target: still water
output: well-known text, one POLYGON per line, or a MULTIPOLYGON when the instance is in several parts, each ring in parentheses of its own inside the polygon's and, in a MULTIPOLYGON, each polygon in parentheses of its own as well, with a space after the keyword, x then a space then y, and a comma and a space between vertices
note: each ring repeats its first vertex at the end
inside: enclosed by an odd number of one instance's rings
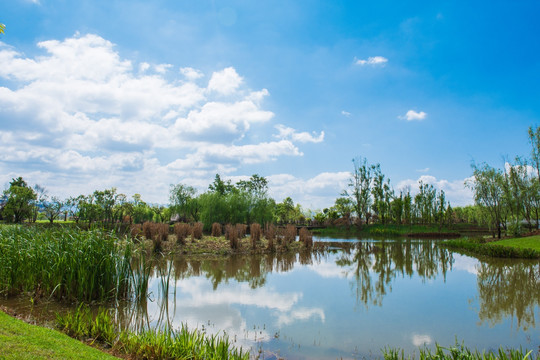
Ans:
POLYGON ((380 357, 382 348, 389 346, 401 348, 412 354, 418 346, 453 345, 457 340, 472 348, 493 349, 504 347, 522 347, 538 351, 540 344, 540 270, 538 261, 516 261, 472 258, 438 247, 437 241, 417 240, 363 240, 315 239, 331 242, 330 250, 316 254, 282 254, 220 258, 188 259, 181 257, 156 263, 151 274, 148 299, 134 308, 119 309, 119 316, 129 320, 131 327, 179 327, 183 323, 211 334, 226 333, 236 346, 241 346, 266 359, 282 357, 289 359, 348 359, 380 357))

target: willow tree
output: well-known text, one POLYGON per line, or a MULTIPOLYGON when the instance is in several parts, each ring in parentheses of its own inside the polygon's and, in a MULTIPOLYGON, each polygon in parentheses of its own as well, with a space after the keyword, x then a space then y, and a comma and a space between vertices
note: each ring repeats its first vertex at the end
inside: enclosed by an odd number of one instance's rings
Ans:
POLYGON ((350 190, 344 190, 342 195, 350 198, 354 209, 358 217, 358 218, 362 218, 363 215, 367 224, 369 222, 371 205, 372 205, 371 189, 373 177, 373 172, 376 167, 373 165, 369 165, 366 158, 356 158, 352 160, 353 164, 353 172, 351 175, 348 186, 350 190))

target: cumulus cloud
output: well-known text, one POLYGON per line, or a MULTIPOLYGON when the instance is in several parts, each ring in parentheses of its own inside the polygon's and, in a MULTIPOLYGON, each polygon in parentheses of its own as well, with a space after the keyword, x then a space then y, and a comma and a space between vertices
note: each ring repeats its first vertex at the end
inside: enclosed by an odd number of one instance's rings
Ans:
POLYGON ((275 126, 279 133, 276 137, 284 139, 289 139, 303 143, 311 142, 314 143, 321 143, 324 139, 324 131, 317 135, 315 132, 311 133, 303 132, 298 132, 294 129, 280 124, 280 125, 275 126))
POLYGON ((356 59, 355 64, 357 65, 364 66, 368 65, 375 66, 380 66, 385 65, 388 61, 388 59, 384 57, 380 56, 373 56, 375 57, 370 57, 366 60, 367 59, 356 59))
POLYGON ((425 119, 426 119, 427 115, 428 114, 422 111, 418 112, 417 112, 413 110, 409 110, 404 116, 398 116, 398 118, 403 120, 410 121, 421 121, 425 119))
POLYGON ((322 141, 325 134, 306 133, 287 130, 282 138, 250 141, 247 135, 252 128, 270 122, 274 117, 273 112, 263 109, 263 101, 270 93, 265 89, 250 90, 234 67, 213 71, 206 86, 196 83, 205 75, 193 67, 181 67, 175 75, 170 64, 137 63, 122 57, 112 42, 94 34, 76 35, 67 39, 42 41, 37 44, 39 55, 28 56, 5 44, 0 44, 0 79, 6 80, 0 88, 0 115, 4 120, 0 124, 0 181, 8 182, 11 176, 23 176, 30 181, 46 186, 51 192, 62 196, 77 195, 87 191, 113 186, 128 194, 144 191, 143 196, 147 201, 164 201, 169 184, 188 177, 195 182, 219 172, 231 173, 244 165, 273 161, 282 156, 303 156, 297 144, 322 141))

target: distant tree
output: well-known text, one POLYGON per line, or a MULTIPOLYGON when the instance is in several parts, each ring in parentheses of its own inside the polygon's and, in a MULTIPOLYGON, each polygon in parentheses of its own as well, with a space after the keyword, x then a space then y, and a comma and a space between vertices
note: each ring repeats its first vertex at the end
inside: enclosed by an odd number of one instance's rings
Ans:
POLYGON ((366 158, 356 158, 352 160, 353 164, 353 171, 348 186, 350 189, 349 191, 345 190, 342 194, 342 196, 346 196, 350 198, 356 213, 360 219, 363 215, 367 224, 369 222, 371 203, 372 205, 371 192, 371 188, 373 177, 372 173, 375 167, 374 165, 369 165, 366 158))
POLYGON ((351 214, 354 210, 353 204, 350 198, 346 197, 340 197, 336 199, 334 203, 334 207, 339 217, 350 219, 351 214))
POLYGON ((44 201, 43 206, 43 212, 45 216, 49 221, 52 224, 57 217, 62 213, 62 210, 64 206, 64 203, 58 198, 54 196, 49 200, 44 201))
POLYGON ((540 184, 540 126, 537 126, 534 130, 532 126, 528 130, 529 140, 531 147, 531 154, 532 162, 534 165, 537 175, 537 179, 540 184))
POLYGON ((0 34, 4 34, 5 32, 5 25, 1 23, 0 24, 0 34))
POLYGON ((37 198, 37 196, 33 189, 26 183, 22 177, 18 177, 10 182, 10 187, 4 191, 4 197, 6 200, 2 213, 3 217, 9 221, 19 223, 33 216, 34 203, 37 198))
POLYGON ((230 192, 234 189, 234 186, 232 185, 230 180, 227 180, 226 182, 222 180, 219 174, 215 174, 215 178, 213 183, 209 185, 209 190, 212 192, 218 193, 220 195, 224 195, 230 192))
POLYGON ((170 186, 169 197, 169 201, 171 212, 179 215, 181 220, 185 222, 189 221, 190 217, 193 218, 193 221, 198 221, 198 204, 195 197, 196 193, 196 189, 190 186, 181 183, 170 186))
POLYGON ((39 211, 43 208, 48 199, 47 190, 42 186, 36 184, 33 189, 36 195, 36 199, 33 203, 33 215, 32 220, 34 223, 37 219, 39 211))

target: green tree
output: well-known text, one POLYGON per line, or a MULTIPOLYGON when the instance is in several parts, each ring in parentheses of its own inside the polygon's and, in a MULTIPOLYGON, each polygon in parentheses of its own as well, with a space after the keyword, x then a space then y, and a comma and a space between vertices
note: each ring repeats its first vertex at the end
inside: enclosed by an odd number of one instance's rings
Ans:
POLYGON ((370 210, 372 202, 371 195, 371 188, 373 177, 372 173, 376 166, 367 164, 367 158, 356 158, 352 160, 353 164, 353 172, 351 175, 348 186, 350 189, 349 191, 345 190, 342 194, 342 196, 346 196, 350 198, 356 213, 359 218, 363 216, 365 217, 366 225, 369 221, 370 215, 370 210))
POLYGON ((196 193, 196 189, 190 186, 180 183, 178 184, 170 186, 169 199, 170 208, 172 213, 178 214, 181 221, 188 222, 192 217, 193 221, 198 221, 198 215, 199 209, 198 202, 195 197, 196 193))
POLYGON ((5 25, 1 23, 0 24, 0 34, 4 34, 5 32, 5 25))
POLYGON ((62 213, 62 210, 64 206, 64 203, 58 198, 54 196, 49 200, 45 201, 43 204, 43 212, 45 216, 49 221, 52 224, 57 217, 62 213))
POLYGON ((1 215, 8 221, 12 221, 16 223, 19 223, 32 217, 34 206, 37 196, 33 189, 29 187, 22 177, 18 177, 10 182, 10 187, 4 191, 4 198, 6 201, 1 215))

